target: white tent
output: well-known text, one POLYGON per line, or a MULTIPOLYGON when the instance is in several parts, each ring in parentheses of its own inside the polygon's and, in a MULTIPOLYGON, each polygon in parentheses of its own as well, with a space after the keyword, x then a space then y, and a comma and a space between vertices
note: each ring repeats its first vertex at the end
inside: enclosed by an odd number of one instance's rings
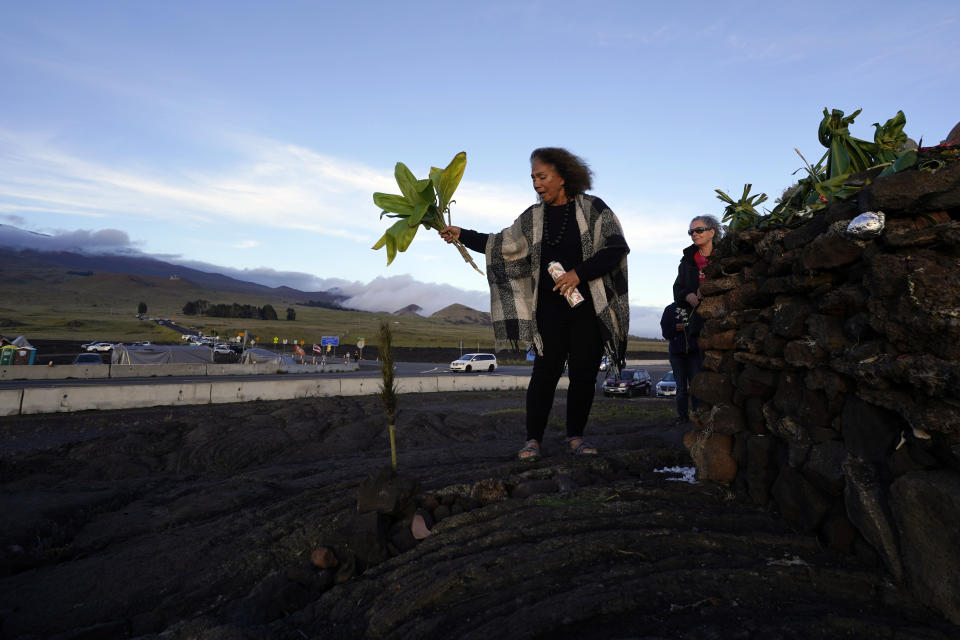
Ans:
POLYGON ((112 364, 169 364, 202 363, 208 364, 213 362, 212 351, 209 347, 175 346, 151 346, 142 347, 122 346, 114 347, 111 360, 112 364))
POLYGON ((296 362, 289 356, 278 354, 269 350, 260 348, 249 348, 244 351, 241 362, 244 364, 250 364, 267 362, 271 362, 280 365, 292 365, 296 362))

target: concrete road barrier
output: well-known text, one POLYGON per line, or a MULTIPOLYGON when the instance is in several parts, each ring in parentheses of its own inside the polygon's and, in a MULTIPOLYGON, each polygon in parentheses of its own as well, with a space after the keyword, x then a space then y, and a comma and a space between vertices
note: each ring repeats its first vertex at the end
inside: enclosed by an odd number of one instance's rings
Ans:
POLYGON ((59 365, 51 367, 44 365, 13 365, 0 368, 0 380, 47 380, 105 378, 109 376, 110 366, 105 364, 101 365, 59 365))
POLYGON ((20 411, 23 389, 11 389, 9 390, 0 390, 0 416, 18 415, 20 411))
POLYGON ((140 407, 206 404, 210 402, 210 382, 179 384, 160 383, 145 385, 95 385, 48 387, 27 387, 22 390, 23 395, 20 413, 26 414, 66 412, 93 410, 127 409, 140 407))
POLYGON ((359 365, 355 362, 350 363, 306 364, 279 364, 266 363, 244 364, 183 363, 177 364, 143 364, 123 365, 119 364, 39 366, 12 365, 0 368, 0 380, 59 380, 105 378, 184 377, 219 376, 232 375, 260 375, 280 373, 340 373, 359 370, 359 365))
MULTIPOLYGON (((158 380, 150 384, 71 385, 67 382, 57 387, 25 387, 21 389, 0 390, 0 415, 35 414, 95 410, 127 409, 140 407, 230 403, 252 401, 266 401, 318 397, 370 395, 381 392, 381 378, 326 378, 281 378, 266 380, 244 379, 171 383, 158 380)), ((396 379, 400 393, 414 393, 525 389, 530 379, 526 376, 471 375, 467 376, 422 376, 396 379)), ((559 388, 567 388, 567 378, 560 378, 559 388)))

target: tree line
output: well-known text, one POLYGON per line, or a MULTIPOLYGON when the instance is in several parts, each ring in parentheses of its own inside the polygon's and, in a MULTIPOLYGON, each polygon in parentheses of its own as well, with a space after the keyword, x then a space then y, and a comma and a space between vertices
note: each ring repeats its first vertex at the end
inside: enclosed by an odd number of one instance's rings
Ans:
MULTIPOLYGON (((268 320, 278 320, 278 315, 273 306, 269 303, 261 307, 255 305, 234 303, 230 304, 220 303, 212 303, 205 300, 200 299, 192 301, 188 301, 182 308, 183 314, 191 316, 200 315, 213 317, 236 318, 244 318, 268 320)), ((286 308, 286 320, 291 321, 296 320, 296 311, 292 308, 286 308)))

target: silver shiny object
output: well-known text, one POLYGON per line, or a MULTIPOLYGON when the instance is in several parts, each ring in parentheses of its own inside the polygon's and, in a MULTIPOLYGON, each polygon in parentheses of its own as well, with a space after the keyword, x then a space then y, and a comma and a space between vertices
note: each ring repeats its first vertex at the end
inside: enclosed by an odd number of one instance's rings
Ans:
POLYGON ((852 235, 859 238, 872 238, 880 235, 884 229, 885 223, 885 213, 878 211, 876 212, 865 212, 859 215, 849 223, 846 230, 848 234, 852 235))

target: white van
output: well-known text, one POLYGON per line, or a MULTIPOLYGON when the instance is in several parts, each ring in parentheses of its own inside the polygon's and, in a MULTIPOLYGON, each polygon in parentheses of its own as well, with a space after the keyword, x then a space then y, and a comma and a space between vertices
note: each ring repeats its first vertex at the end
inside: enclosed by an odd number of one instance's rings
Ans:
POLYGON ((467 372, 478 371, 487 371, 492 372, 496 370, 497 366, 496 355, 488 353, 471 353, 462 356, 450 364, 450 369, 452 372, 461 371, 467 372))

